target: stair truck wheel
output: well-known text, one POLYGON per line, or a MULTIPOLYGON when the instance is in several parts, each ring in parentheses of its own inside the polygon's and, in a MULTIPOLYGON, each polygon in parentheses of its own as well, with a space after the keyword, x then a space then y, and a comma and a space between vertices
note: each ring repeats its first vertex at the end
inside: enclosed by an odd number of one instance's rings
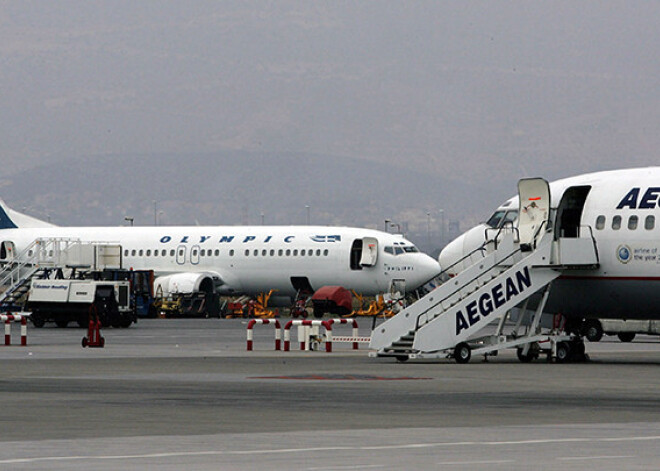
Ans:
POLYGON ((621 342, 630 342, 635 338, 636 334, 633 332, 621 332, 617 334, 617 335, 621 342))
POLYGON ((532 348, 530 347, 527 354, 523 354, 523 347, 519 347, 518 349, 517 347, 517 356, 520 362, 525 363, 529 363, 535 359, 538 358, 538 353, 534 352, 532 348))
POLYGON ((600 321, 596 320, 587 321, 584 331, 585 338, 591 342, 597 342, 601 340, 603 336, 603 330, 600 321))
POLYGON ((405 362, 409 360, 409 356, 407 355, 398 355, 395 357, 397 362, 401 363, 405 362))
POLYGON ((57 327, 62 328, 66 328, 68 325, 68 321, 66 320, 56 320, 55 323, 57 327))
POLYGON ((455 347, 454 352, 454 358, 457 363, 461 364, 468 363, 471 357, 471 350, 468 344, 464 342, 461 342, 455 347))
POLYGON ((571 351, 569 342, 559 342, 556 347, 556 363, 565 363, 569 361, 571 356, 571 351))
POLYGON ((38 328, 42 328, 45 324, 45 319, 43 315, 39 312, 38 311, 34 311, 30 316, 30 320, 34 326, 34 327, 38 328))

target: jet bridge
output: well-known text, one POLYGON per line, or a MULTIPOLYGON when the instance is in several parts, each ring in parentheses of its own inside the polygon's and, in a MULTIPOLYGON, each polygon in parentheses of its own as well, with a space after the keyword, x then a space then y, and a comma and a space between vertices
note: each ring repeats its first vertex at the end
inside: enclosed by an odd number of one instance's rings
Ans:
MULTIPOLYGON (((482 258, 374 330, 371 339, 372 356, 390 356, 402 361, 412 358, 454 357, 460 363, 468 362, 472 354, 492 355, 505 348, 517 348, 520 361, 529 361, 544 350, 559 361, 566 361, 574 354, 584 354, 583 345, 561 331, 561 325, 547 333, 541 332, 540 321, 552 282, 566 270, 592 270, 598 267, 599 262, 596 244, 589 227, 579 227, 569 231, 558 231, 560 225, 551 223, 550 194, 547 182, 541 179, 527 179, 519 182, 520 215, 518 227, 506 226, 491 234, 486 234, 486 243, 456 263, 474 260, 475 252, 481 252, 482 258), (512 308, 522 306, 525 311, 530 298, 537 293, 542 296, 535 296, 536 310, 531 323, 524 332, 520 324, 523 314, 509 335, 504 333, 505 322, 512 308), (485 328, 499 320, 494 334, 484 335, 485 328), (569 233, 570 237, 557 237, 564 233, 569 233)), ((571 194, 571 206, 575 209, 575 192, 566 192, 571 194)), ((589 190, 580 192, 585 199, 589 190)), ((446 267, 444 271, 451 271, 452 267, 446 267)))

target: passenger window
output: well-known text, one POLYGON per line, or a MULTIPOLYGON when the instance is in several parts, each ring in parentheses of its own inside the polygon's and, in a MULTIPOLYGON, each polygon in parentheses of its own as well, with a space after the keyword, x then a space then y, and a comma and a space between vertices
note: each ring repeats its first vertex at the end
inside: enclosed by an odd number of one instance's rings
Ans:
POLYGON ((274 256, 275 255, 275 251, 276 250, 272 249, 270 251, 270 256, 274 256))
POLYGON ((247 248, 244 253, 246 255, 244 256, 249 256, 249 251, 247 248))
POLYGON ((305 256, 306 255, 306 251, 305 249, 301 249, 301 253, 300 254, 301 256, 305 256))
POLYGON ((632 215, 634 216, 630 216, 628 220, 628 229, 631 230, 636 230, 638 225, 638 216, 632 215))
POLYGON ((234 249, 231 249, 229 252, 230 257, 231 256, 234 256, 234 249))
POLYGON ((124 252, 124 255, 125 257, 129 255, 129 251, 127 248, 124 252))
POLYGON ((200 252, 200 256, 205 256, 205 249, 201 249, 200 252))
POLYGON ((329 250, 327 249, 325 249, 323 253, 324 256, 327 256, 329 254, 329 250))
POLYGON ((645 222, 645 229, 648 230, 653 230, 655 226, 655 217, 652 215, 650 215, 646 217, 645 222))
POLYGON ((180 249, 179 252, 179 256, 183 257, 184 253, 184 249, 180 249))
POLYGON ((136 251, 134 248, 131 252, 131 256, 135 256, 136 255, 136 251))
POLYGON ((299 250, 295 249, 293 251, 293 256, 297 256, 298 255, 298 251, 299 250))
POLYGON ((622 219, 621 216, 614 216, 612 220, 612 229, 615 230, 619 230, 621 227, 621 223, 622 219))
POLYGON ((146 256, 150 256, 151 254, 151 250, 147 250, 146 252, 146 256))
POLYGON ((216 249, 215 251, 215 255, 216 257, 219 256, 219 251, 220 253, 219 249, 216 249))
POLYGON ((143 256, 143 250, 141 250, 143 249, 139 250, 139 256, 143 256))
POLYGON ((170 251, 170 256, 174 257, 173 256, 175 255, 175 251, 176 250, 172 249, 170 251))
POLYGON ((603 230, 605 226, 606 218, 604 215, 599 215, 596 220, 596 222, 595 226, 597 230, 603 230))
POLYGON ((256 248, 253 253, 255 255, 253 256, 258 256, 259 252, 256 248))
POLYGON ((262 252, 262 256, 266 256, 267 254, 267 250, 263 249, 262 252))
POLYGON ((318 256, 322 255, 321 254, 321 250, 319 249, 317 249, 316 254, 318 256))
POLYGON ((291 251, 292 250, 288 249, 286 251, 286 256, 290 256, 291 255, 291 251))
POLYGON ((278 251, 278 256, 282 256, 283 255, 283 251, 284 250, 280 249, 278 251))

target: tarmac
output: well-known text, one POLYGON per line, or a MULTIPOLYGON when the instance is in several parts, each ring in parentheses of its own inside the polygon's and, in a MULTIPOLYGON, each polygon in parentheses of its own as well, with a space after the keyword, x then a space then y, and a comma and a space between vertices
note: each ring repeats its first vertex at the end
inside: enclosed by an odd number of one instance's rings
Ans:
MULTIPOLYGON (((28 328, 28 346, 0 346, 0 469, 23 470, 125 469, 270 470, 531 469, 660 469, 660 337, 638 336, 633 343, 622 343, 614 336, 587 345, 590 362, 557 364, 541 360, 522 365, 511 350, 491 359, 475 358, 465 366, 448 359, 400 363, 393 360, 368 358, 365 343, 355 352, 349 344, 333 343, 333 352, 317 351, 300 352, 294 330, 291 352, 275 351, 272 325, 254 326, 254 351, 246 351, 246 319, 148 319, 126 329, 104 329, 105 348, 82 348, 81 341, 87 330, 75 328, 28 328)), ((359 319, 360 335, 369 336, 371 319, 359 319)), ((334 325, 334 335, 351 335, 351 327, 334 325)), ((19 343, 19 326, 13 326, 12 343, 19 343)))

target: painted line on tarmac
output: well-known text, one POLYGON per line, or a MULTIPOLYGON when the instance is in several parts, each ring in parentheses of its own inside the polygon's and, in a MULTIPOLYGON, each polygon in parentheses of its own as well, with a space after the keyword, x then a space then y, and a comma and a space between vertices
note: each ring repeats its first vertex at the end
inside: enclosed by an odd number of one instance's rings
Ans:
MULTIPOLYGON (((660 441, 660 435, 656 436, 616 437, 597 437, 552 439, 541 439, 498 441, 469 441, 426 443, 416 443, 400 445, 348 446, 324 447, 240 450, 223 450, 189 451, 157 453, 111 455, 82 455, 60 456, 30 457, 7 459, 0 460, 0 465, 27 463, 91 460, 133 460, 184 457, 209 456, 229 456, 252 455, 281 454, 300 454, 314 452, 353 451, 401 450, 412 449, 422 449, 465 446, 485 446, 538 445, 570 443, 640 442, 651 441, 660 441)), ((627 458, 625 455, 620 458, 627 458)))

